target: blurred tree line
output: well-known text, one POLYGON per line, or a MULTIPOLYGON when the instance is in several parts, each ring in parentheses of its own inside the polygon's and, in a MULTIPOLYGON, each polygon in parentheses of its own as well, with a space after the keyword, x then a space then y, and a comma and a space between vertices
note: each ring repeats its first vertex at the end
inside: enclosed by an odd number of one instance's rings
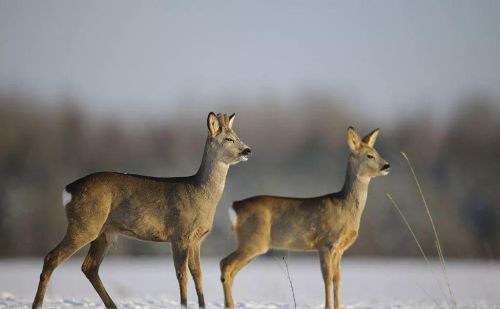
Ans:
MULTIPOLYGON (((418 256, 419 252, 404 224, 385 196, 386 191, 392 194, 410 221, 428 254, 433 255, 435 251, 431 229, 409 170, 399 153, 404 150, 413 162, 431 208, 447 256, 495 258, 500 254, 500 218, 498 177, 500 173, 500 102, 483 98, 470 98, 461 102, 445 122, 425 110, 418 114, 383 125, 374 123, 348 107, 346 103, 328 96, 308 95, 286 104, 275 98, 267 98, 266 102, 238 104, 222 103, 216 112, 236 113, 235 129, 243 140, 252 147, 254 153, 249 161, 230 168, 224 195, 219 205, 213 230, 203 245, 203 255, 226 255, 235 245, 234 234, 230 231, 227 210, 232 201, 258 194, 301 196, 315 196, 339 190, 344 179, 348 151, 345 141, 346 127, 353 124, 362 135, 381 125, 381 132, 376 148, 392 166, 391 175, 373 180, 358 239, 347 254, 370 256, 418 256)), ((201 107, 175 110, 162 122, 132 124, 110 117, 87 116, 68 98, 55 105, 47 106, 27 97, 2 95, 0 99, 0 256, 24 256, 45 254, 57 244, 65 232, 66 220, 60 196, 65 184, 94 171, 111 170, 158 176, 182 176, 194 173, 199 165, 207 132, 205 118, 209 111, 201 107)), ((169 251, 169 245, 121 239, 111 252, 115 254, 161 254, 169 251)))

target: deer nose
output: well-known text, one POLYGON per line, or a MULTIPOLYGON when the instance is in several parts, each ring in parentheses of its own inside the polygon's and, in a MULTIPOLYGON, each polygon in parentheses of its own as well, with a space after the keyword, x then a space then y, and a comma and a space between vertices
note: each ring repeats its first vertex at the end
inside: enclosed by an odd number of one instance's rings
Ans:
POLYGON ((240 153, 243 155, 249 155, 251 153, 251 149, 250 148, 246 148, 240 153))
POLYGON ((390 168, 390 164, 389 163, 385 163, 381 169, 381 170, 385 170, 390 168))

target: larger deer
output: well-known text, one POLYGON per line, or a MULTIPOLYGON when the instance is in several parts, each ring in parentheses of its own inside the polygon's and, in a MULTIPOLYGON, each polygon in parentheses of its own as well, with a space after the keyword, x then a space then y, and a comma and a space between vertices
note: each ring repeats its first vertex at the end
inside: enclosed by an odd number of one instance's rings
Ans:
POLYGON ((32 307, 36 308, 41 307, 49 279, 54 269, 86 244, 91 244, 82 266, 82 270, 97 292, 107 308, 117 308, 106 291, 98 275, 98 270, 107 249, 119 233, 143 240, 162 242, 171 242, 175 268, 180 290, 180 300, 183 307, 187 307, 187 272, 188 266, 193 278, 200 307, 205 307, 200 260, 200 244, 212 228, 215 210, 223 191, 229 166, 248 159, 251 150, 241 141, 233 130, 234 115, 230 115, 209 113, 207 121, 208 135, 200 168, 196 174, 188 177, 162 178, 107 172, 95 173, 82 178, 66 186, 63 196, 68 222, 67 232, 62 241, 50 252, 46 255, 36 295, 32 307))
POLYGON ((318 251, 325 289, 325 308, 332 308, 331 293, 334 284, 334 307, 340 309, 339 289, 340 285, 340 263, 343 252, 354 242, 358 234, 361 216, 365 206, 370 179, 379 175, 387 175, 390 167, 380 156, 373 147, 379 131, 375 130, 362 139, 351 126, 347 133, 347 142, 350 148, 347 170, 344 186, 339 192, 312 198, 295 198, 268 196, 257 196, 233 203, 232 207, 237 214, 233 226, 237 234, 239 248, 221 261, 221 280, 223 285, 226 308, 234 308, 232 289, 234 277, 241 269, 255 257, 264 253, 270 248, 300 251, 318 251))

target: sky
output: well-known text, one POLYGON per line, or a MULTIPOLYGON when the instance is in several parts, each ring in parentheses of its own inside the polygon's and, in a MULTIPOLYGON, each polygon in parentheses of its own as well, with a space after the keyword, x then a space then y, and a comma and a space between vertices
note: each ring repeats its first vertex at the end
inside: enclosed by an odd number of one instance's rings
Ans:
POLYGON ((354 108, 380 119, 388 119, 417 111, 424 103, 440 114, 446 115, 462 97, 479 93, 496 98, 500 97, 500 1, 202 1, 163 1, 99 0, 81 1, 48 0, 44 1, 0 0, 0 94, 28 94, 49 105, 65 97, 76 98, 88 111, 148 119, 190 102, 200 106, 214 104, 229 97, 255 100, 271 94, 286 103, 306 91, 319 91, 347 99, 354 108))

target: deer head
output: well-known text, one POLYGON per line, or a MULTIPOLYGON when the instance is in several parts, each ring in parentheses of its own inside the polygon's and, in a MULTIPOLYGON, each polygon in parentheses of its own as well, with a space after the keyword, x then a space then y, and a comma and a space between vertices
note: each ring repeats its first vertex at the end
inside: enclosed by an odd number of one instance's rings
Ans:
POLYGON ((349 161, 352 166, 357 172, 357 177, 370 178, 382 175, 386 175, 389 173, 390 167, 389 163, 382 158, 375 149, 374 146, 376 140, 379 133, 379 129, 374 130, 362 139, 360 137, 353 127, 349 127, 347 133, 347 142, 351 151, 349 161))
POLYGON ((208 132, 208 143, 209 150, 215 160, 230 165, 235 164, 239 162, 248 160, 248 157, 251 152, 251 150, 246 144, 241 141, 234 130, 232 129, 235 117, 235 113, 229 116, 225 114, 214 114, 212 111, 208 116, 207 120, 208 132))

